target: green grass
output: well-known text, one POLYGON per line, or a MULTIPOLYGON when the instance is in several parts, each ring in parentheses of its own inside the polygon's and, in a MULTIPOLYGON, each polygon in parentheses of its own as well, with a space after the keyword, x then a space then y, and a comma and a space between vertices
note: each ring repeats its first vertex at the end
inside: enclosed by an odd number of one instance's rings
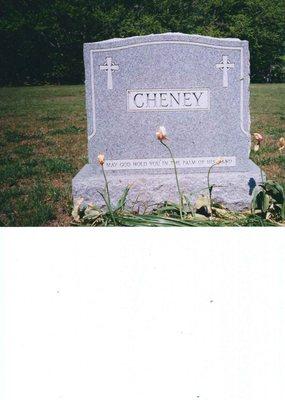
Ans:
POLYGON ((15 148, 15 153, 20 156, 27 157, 28 157, 34 154, 34 146, 25 145, 21 145, 21 146, 15 148))
MULTIPOLYGON (((72 208, 71 187, 71 178, 87 162, 86 116, 85 109, 84 85, 70 86, 6 87, 0 89, 0 221, 1 226, 38 226, 42 225, 68 226, 72 223, 71 212, 72 208)), ((265 138, 261 151, 257 154, 252 152, 251 157, 258 164, 262 166, 269 178, 277 180, 285 186, 285 166, 284 155, 278 151, 277 142, 280 137, 285 135, 285 115, 284 111, 285 99, 285 85, 279 84, 266 85, 254 84, 251 88, 251 131, 264 132, 265 138)), ((262 226, 266 223, 258 217, 248 216, 242 220, 243 226, 262 226)), ((128 223, 135 225, 137 221, 134 219, 128 223)), ((233 222, 229 223, 225 222, 218 225, 236 224, 233 222)), ((216 225, 216 222, 210 222, 210 226, 216 225)))
POLYGON ((43 169, 51 175, 59 173, 75 173, 75 170, 70 162, 67 161, 62 158, 49 158, 51 159, 47 159, 43 160, 43 169))

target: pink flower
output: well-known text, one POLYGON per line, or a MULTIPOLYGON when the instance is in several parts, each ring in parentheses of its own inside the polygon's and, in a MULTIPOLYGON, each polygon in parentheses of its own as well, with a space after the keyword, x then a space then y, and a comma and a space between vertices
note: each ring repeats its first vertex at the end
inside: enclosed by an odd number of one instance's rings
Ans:
POLYGON ((261 143, 264 139, 263 135, 259 133, 255 132, 257 133, 253 133, 253 136, 256 141, 257 142, 255 144, 253 149, 256 153, 259 150, 261 143))
POLYGON ((98 161, 101 166, 103 166, 105 161, 105 157, 104 154, 100 153, 98 156, 98 161))
POLYGON ((156 136, 158 140, 163 141, 161 140, 166 140, 168 139, 166 135, 166 131, 165 127, 161 126, 156 133, 156 136))
POLYGON ((285 138, 283 137, 281 137, 278 142, 279 144, 279 151, 283 150, 285 147, 285 138))
POLYGON ((219 158, 215 160, 215 165, 218 165, 222 163, 223 161, 223 160, 220 156, 219 158))
POLYGON ((253 135, 259 145, 261 142, 262 142, 264 138, 263 135, 262 135, 259 133, 253 133, 253 135))

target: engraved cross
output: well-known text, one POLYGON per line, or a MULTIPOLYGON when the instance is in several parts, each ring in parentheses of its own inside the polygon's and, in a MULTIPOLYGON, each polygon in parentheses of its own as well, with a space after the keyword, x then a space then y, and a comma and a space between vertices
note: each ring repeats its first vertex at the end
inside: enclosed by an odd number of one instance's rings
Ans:
POLYGON ((229 59, 228 61, 228 56, 224 56, 223 54, 222 58, 222 62, 218 64, 216 64, 216 68, 218 68, 222 70, 223 72, 223 87, 228 87, 228 71, 230 68, 234 68, 234 64, 230 63, 229 59))
POLYGON ((104 65, 100 65, 100 70, 104 70, 107 71, 107 88, 109 89, 113 89, 113 83, 112 76, 112 72, 119 69, 119 66, 114 64, 111 57, 107 57, 104 65))

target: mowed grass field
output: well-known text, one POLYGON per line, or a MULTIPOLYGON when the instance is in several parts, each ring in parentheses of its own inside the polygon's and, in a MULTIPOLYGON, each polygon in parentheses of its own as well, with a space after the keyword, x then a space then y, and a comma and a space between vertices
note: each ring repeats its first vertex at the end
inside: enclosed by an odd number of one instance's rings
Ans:
MULTIPOLYGON (((0 179, 1 183, 0 196, 0 226, 69 226, 72 221, 71 213, 72 209, 71 179, 87 161, 86 115, 85 110, 84 85, 74 86, 49 86, 0 88, 0 179)), ((252 153, 251 158, 263 168, 269 178, 276 180, 285 185, 285 155, 278 150, 277 140, 285 134, 285 84, 257 84, 251 86, 251 132, 259 132, 265 134, 265 140, 259 153, 252 153)))

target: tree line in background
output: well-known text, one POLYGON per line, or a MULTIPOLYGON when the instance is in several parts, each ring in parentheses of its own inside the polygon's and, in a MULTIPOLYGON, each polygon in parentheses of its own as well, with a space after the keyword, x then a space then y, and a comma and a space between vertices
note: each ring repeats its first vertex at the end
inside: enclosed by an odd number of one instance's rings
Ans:
POLYGON ((217 37, 234 37, 249 40, 251 56, 251 79, 255 82, 281 82, 285 72, 282 66, 282 58, 284 51, 284 26, 285 4, 284 0, 143 0, 139 1, 121 0, 114 1, 92 0, 4 0, 0 9, 0 50, 1 54, 0 71, 0 85, 12 85, 54 83, 58 84, 73 83, 82 83, 84 79, 83 56, 83 43, 103 40, 115 37, 123 37, 155 33, 174 32, 207 35, 217 37))

